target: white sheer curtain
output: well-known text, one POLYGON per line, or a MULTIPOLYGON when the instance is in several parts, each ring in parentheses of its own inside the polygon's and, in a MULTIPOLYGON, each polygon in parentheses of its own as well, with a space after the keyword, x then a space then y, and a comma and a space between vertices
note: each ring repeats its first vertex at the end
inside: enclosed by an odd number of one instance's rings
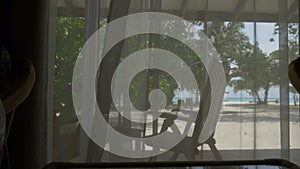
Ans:
MULTIPOLYGON (((299 164, 300 131, 299 97, 290 84, 287 76, 288 64, 299 55, 299 31, 298 0, 274 0, 270 1, 258 0, 241 0, 237 1, 225 0, 178 0, 174 1, 160 0, 155 1, 145 0, 136 1, 132 0, 121 1, 111 0, 86 1, 82 0, 57 0, 57 21, 56 52, 54 96, 53 161, 148 161, 148 158, 125 158, 109 152, 110 149, 135 149, 140 145, 141 151, 147 152, 164 151, 161 155, 150 158, 158 161, 173 160, 216 160, 220 154, 222 160, 243 160, 273 158, 287 159, 299 164), (181 153, 172 160, 172 155, 177 149, 170 151, 153 147, 143 143, 139 144, 135 142, 130 145, 119 145, 107 144, 104 151, 86 135, 80 126, 73 108, 71 88, 72 74, 77 57, 85 42, 100 28, 110 22, 127 15, 142 12, 162 12, 182 17, 196 26, 187 25, 186 32, 181 32, 187 41, 191 39, 200 39, 206 35, 222 62, 227 84, 223 102, 222 113, 216 127, 215 131, 205 144, 199 144, 197 153, 191 158, 181 153)), ((153 47, 171 51, 182 58, 196 76, 198 88, 191 88, 187 85, 176 84, 169 78, 168 73, 153 69, 142 71, 132 79, 130 102, 121 96, 117 105, 111 103, 111 95, 108 89, 101 87, 97 90, 105 93, 97 104, 103 106, 109 111, 105 118, 116 131, 136 137, 143 137, 158 133, 168 118, 160 118, 152 122, 152 116, 145 115, 147 125, 132 122, 124 117, 127 112, 134 117, 132 110, 127 109, 122 112, 117 113, 116 108, 132 104, 140 110, 147 110, 149 106, 148 96, 152 89, 160 89, 167 93, 168 109, 173 109, 176 114, 176 119, 185 114, 176 110, 176 105, 198 112, 198 116, 209 109, 201 107, 213 102, 207 95, 206 89, 210 93, 212 89, 208 86, 207 70, 205 70, 201 61, 196 59, 191 51, 174 39, 162 35, 144 34, 127 38, 118 44, 105 57, 113 59, 104 60, 103 69, 109 70, 104 79, 100 74, 97 82, 107 87, 107 83, 113 81, 112 74, 116 67, 129 55, 143 49, 149 50, 148 64, 152 64, 153 56, 149 56, 153 47)), ((192 122, 189 134, 194 140, 193 131, 202 130, 203 126, 192 122)), ((167 29, 171 32, 180 28, 172 26, 172 22, 167 22, 158 29, 167 29)), ((175 122, 180 131, 187 126, 188 122, 181 120, 175 122)), ((185 151, 193 146, 179 145, 179 151, 185 151)), ((196 120, 208 118, 205 114, 196 120)), ((124 24, 124 32, 129 31, 124 24)), ((172 66, 181 68, 181 64, 172 66)), ((108 42, 110 37, 104 36, 108 42)), ((194 44, 195 46, 204 44, 194 44)))

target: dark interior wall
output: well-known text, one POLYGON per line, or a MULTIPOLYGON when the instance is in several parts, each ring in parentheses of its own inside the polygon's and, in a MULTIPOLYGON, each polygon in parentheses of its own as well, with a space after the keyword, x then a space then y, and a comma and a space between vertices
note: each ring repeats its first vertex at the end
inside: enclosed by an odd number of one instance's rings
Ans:
POLYGON ((9 16, 10 10, 10 1, 1 0, 0 3, 0 43, 1 47, 3 45, 8 46, 9 40, 8 36, 5 34, 10 34, 10 30, 9 28, 11 24, 11 22, 8 16, 9 16))
POLYGON ((36 82, 31 94, 17 110, 15 116, 8 140, 8 145, 11 167, 17 169, 21 168, 28 169, 39 169, 47 163, 47 135, 46 131, 47 121, 47 77, 48 71, 47 66, 48 42, 48 13, 49 1, 45 0, 32 0, 28 1, 8 0, 0 0, 0 43, 6 47, 12 57, 19 56, 24 56, 29 58, 34 64, 36 72, 36 82))

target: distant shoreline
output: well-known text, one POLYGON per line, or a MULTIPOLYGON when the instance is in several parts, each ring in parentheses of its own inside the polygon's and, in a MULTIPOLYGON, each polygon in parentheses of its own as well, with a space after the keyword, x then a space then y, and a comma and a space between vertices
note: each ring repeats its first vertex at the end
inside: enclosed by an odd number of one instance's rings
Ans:
MULTIPOLYGON (((232 97, 228 98, 229 97, 223 99, 224 102, 243 103, 254 103, 258 102, 258 100, 252 97, 251 99, 250 97, 244 98, 245 97, 240 98, 232 97)), ((270 103, 280 103, 280 98, 268 98, 267 102, 270 103)), ((171 100, 176 103, 179 100, 183 100, 184 102, 189 98, 182 97, 184 98, 176 98, 176 97, 171 100)), ((289 102, 290 104, 294 104, 294 100, 293 98, 289 98, 289 102)), ((195 98, 193 98, 194 103, 195 102, 195 98)), ((300 103, 298 102, 297 102, 298 104, 300 103)), ((200 101, 200 98, 199 99, 200 101)))

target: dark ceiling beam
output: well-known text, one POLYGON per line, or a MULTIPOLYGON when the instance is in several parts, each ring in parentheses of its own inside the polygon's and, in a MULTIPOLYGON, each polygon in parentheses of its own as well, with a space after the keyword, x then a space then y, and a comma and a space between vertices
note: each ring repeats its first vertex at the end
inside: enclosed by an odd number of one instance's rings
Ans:
POLYGON ((234 10, 234 21, 238 20, 239 16, 240 16, 241 12, 245 6, 247 2, 247 0, 239 0, 237 3, 237 4, 234 10))
POLYGON ((294 1, 290 6, 288 9, 287 14, 288 19, 289 19, 294 15, 292 14, 296 14, 295 13, 298 8, 298 6, 299 0, 294 0, 294 1))
MULTIPOLYGON (((187 10, 185 14, 184 18, 188 20, 199 21, 203 21, 207 18, 207 21, 233 21, 235 17, 235 15, 231 12, 226 12, 206 11, 208 12, 202 11, 189 11, 187 10)), ((70 13, 63 7, 58 7, 57 12, 57 16, 81 17, 84 17, 84 8, 74 8, 70 13)), ((257 13, 256 16, 256 21, 259 22, 278 22, 278 14, 261 13, 257 13)), ((253 22, 253 13, 247 12, 241 12, 237 20, 235 21, 242 22, 253 22)), ((183 11, 179 10, 161 10, 161 12, 162 12, 175 15, 181 17, 183 11)), ((298 14, 292 14, 290 18, 289 22, 298 22, 297 17, 298 19, 298 14)), ((101 8, 99 16, 107 16, 108 10, 107 8, 101 8)), ((138 10, 131 10, 129 13, 131 14, 141 12, 138 10)))
POLYGON ((63 1, 65 4, 65 10, 66 8, 65 12, 69 13, 73 13, 74 6, 72 0, 65 0, 63 1))
POLYGON ((188 0, 182 0, 181 7, 182 15, 180 16, 184 18, 186 13, 187 8, 188 0))
POLYGON ((76 7, 69 11, 67 7, 58 7, 57 10, 57 15, 58 17, 62 16, 71 17, 84 17, 84 10, 85 12, 84 8, 76 8, 76 7))

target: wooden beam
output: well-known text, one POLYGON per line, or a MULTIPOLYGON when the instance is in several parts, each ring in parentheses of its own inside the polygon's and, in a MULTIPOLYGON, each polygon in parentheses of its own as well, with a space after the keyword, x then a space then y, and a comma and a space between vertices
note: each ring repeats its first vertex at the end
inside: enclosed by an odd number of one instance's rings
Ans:
POLYGON ((188 2, 188 0, 182 0, 181 7, 182 15, 180 16, 184 18, 186 13, 187 6, 188 2))
POLYGON ((68 8, 66 7, 58 7, 57 10, 57 16, 60 17, 64 16, 67 17, 84 17, 84 10, 85 12, 84 8, 73 8, 72 10, 68 10, 68 8))
MULTIPOLYGON (((229 22, 234 20, 235 16, 233 12, 224 12, 208 11, 206 12, 202 10, 203 11, 191 11, 187 10, 184 17, 183 18, 188 20, 195 21, 203 21, 207 18, 207 21, 229 21, 229 22)), ((84 8, 75 8, 70 12, 68 12, 67 8, 63 7, 58 7, 57 10, 57 16, 78 17, 84 17, 84 8)), ((272 14, 268 13, 257 13, 256 16, 256 21, 259 22, 278 22, 278 14, 276 13, 272 14)), ((249 12, 240 12, 240 14, 236 21, 243 22, 252 22, 254 21, 253 17, 253 13, 249 12)), ((182 11, 180 10, 161 10, 161 12, 175 15, 181 17, 182 15, 182 11)), ((296 14, 291 14, 289 22, 298 22, 298 15, 296 14)), ((107 16, 108 10, 108 8, 101 8, 99 16, 107 16)), ((131 14, 141 12, 138 10, 132 10, 128 12, 131 14)))
POLYGON ((63 12, 69 13, 73 13, 74 7, 72 0, 64 0, 65 6, 65 11, 63 12))
POLYGON ((74 7, 72 0, 64 0, 65 6, 70 9, 73 9, 74 7))
POLYGON ((238 20, 238 19, 240 16, 241 12, 245 6, 247 2, 247 0, 239 0, 235 8, 234 13, 234 21, 238 20))
POLYGON ((298 5, 299 1, 300 0, 294 0, 294 1, 290 6, 288 9, 287 14, 288 19, 290 19, 299 7, 298 5))

